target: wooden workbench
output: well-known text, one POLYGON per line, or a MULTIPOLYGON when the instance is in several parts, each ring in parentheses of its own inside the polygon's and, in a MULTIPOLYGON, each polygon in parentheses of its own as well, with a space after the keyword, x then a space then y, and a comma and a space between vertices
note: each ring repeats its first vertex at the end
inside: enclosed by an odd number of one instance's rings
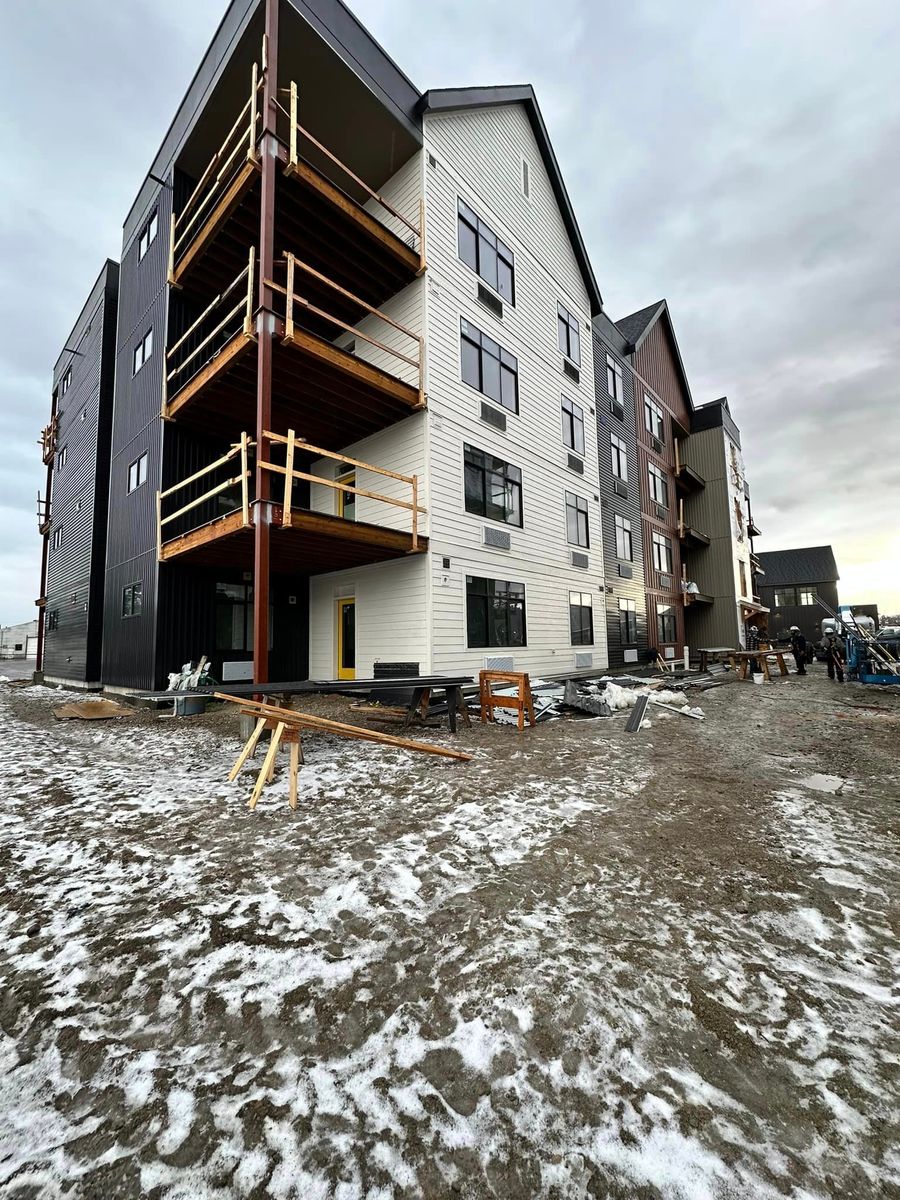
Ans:
POLYGON ((789 672, 785 659, 785 655, 789 651, 782 649, 759 649, 755 650, 734 651, 729 652, 728 656, 731 667, 736 672, 738 679, 746 680, 749 673, 751 659, 759 661, 763 675, 768 682, 771 677, 768 660, 770 657, 775 658, 778 664, 781 676, 787 676, 789 672))

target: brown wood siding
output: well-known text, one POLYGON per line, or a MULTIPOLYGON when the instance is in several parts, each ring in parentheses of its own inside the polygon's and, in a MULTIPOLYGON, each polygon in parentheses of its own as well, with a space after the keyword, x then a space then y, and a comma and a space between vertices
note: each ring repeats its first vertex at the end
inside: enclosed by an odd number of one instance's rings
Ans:
POLYGON ((685 429, 690 429, 690 411, 689 402, 681 383, 674 348, 663 319, 657 322, 633 357, 634 369, 648 381, 668 412, 685 429))

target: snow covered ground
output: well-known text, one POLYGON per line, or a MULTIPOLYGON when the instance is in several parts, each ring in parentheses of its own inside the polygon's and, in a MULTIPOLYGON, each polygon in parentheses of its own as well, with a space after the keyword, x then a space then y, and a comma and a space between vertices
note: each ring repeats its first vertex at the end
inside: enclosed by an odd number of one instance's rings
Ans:
POLYGON ((805 705, 818 725, 847 726, 825 681, 814 675, 761 689, 734 685, 703 696, 704 723, 656 712, 651 730, 626 735, 624 718, 554 722, 529 731, 475 728, 457 740, 476 755, 470 765, 326 738, 307 738, 298 812, 289 811, 283 771, 252 814, 244 806, 253 775, 225 779, 240 743, 224 718, 51 723, 60 692, 0 688, 0 1193, 11 1197, 146 1196, 181 1200, 239 1196, 388 1200, 418 1197, 611 1197, 670 1200, 887 1197, 899 1189, 897 960, 896 743, 900 706, 869 719, 858 759, 797 724, 805 705))

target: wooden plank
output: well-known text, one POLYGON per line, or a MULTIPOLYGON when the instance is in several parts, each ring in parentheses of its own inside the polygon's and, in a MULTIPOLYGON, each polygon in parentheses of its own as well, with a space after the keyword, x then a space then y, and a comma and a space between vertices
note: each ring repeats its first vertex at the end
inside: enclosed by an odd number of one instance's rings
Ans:
POLYGON ((232 366, 236 359, 240 357, 248 347, 256 341, 255 335, 241 331, 208 363, 166 403, 163 413, 164 418, 171 419, 218 375, 232 366))
POLYGON ((241 509, 235 511, 188 532, 163 544, 160 550, 160 561, 166 561, 190 550, 221 538, 226 537, 243 530, 241 509))
POLYGON ((289 793, 289 802, 291 809, 296 810, 298 801, 298 773, 300 758, 300 742, 298 737, 290 743, 289 793))
POLYGON ((182 257, 174 263, 172 283, 177 284, 217 231, 219 227, 239 203, 254 177, 260 170, 258 162, 246 161, 216 206, 212 210, 199 231, 182 257))
POLYGON ((269 748, 258 776, 256 784, 247 805, 251 810, 255 809, 265 783, 270 779, 282 733, 283 733, 286 725, 280 721, 273 732, 269 748))
MULTIPOLYGON (((333 460, 367 470, 411 484, 416 477, 404 475, 385 468, 376 466, 367 462, 349 457, 339 452, 328 450, 303 440, 300 444, 300 448, 318 457, 326 457, 333 460)), ((271 441, 286 445, 288 440, 285 436, 269 431, 264 431, 264 436, 271 441)))
MULTIPOLYGON (((325 477, 293 469, 289 472, 287 466, 266 462, 260 462, 260 467, 271 472, 287 476, 291 474, 293 478, 303 480, 347 493, 364 496, 397 507, 413 510, 412 503, 354 486, 340 483, 336 480, 332 480, 325 477)), ((288 507, 287 497, 284 506, 288 507)), ((293 452, 290 459, 293 460, 293 452)))
POLYGON ((266 725, 266 718, 262 717, 258 720, 253 732, 240 753, 228 777, 229 781, 233 781, 239 773, 244 764, 247 760, 254 752, 264 729, 266 725))
POLYGON ((291 518, 291 529, 325 535, 337 539, 378 546, 403 552, 409 550, 411 543, 410 533, 351 521, 334 516, 294 511, 291 518))
MULTIPOLYGON (((289 526, 291 522, 292 490, 294 475, 295 432, 291 427, 288 431, 286 443, 286 461, 284 469, 284 480, 282 526, 289 526)), ((271 466, 266 463, 260 463, 259 466, 271 466)))
POLYGON ((291 345, 318 362, 353 377, 360 383, 390 396, 414 412, 421 408, 418 389, 375 366, 305 331, 295 328, 293 337, 284 339, 285 344, 291 345))

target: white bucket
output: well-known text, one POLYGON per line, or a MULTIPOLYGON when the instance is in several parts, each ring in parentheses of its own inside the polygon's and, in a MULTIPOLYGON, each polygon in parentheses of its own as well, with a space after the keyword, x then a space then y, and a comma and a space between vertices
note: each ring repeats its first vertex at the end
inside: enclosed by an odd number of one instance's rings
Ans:
POLYGON ((765 675, 762 673, 753 673, 752 677, 754 684, 762 684, 765 679, 765 675))

